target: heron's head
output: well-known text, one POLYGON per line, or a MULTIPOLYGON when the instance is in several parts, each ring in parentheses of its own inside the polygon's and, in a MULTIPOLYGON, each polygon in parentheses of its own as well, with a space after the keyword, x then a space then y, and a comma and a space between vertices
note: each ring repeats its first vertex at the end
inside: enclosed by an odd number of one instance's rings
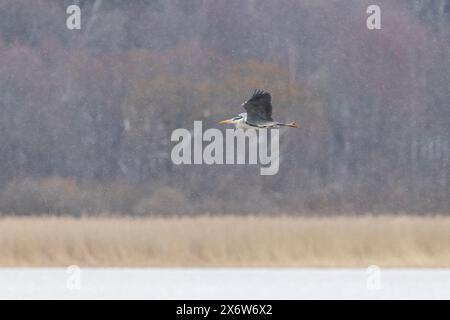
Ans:
POLYGON ((245 114, 241 114, 232 118, 220 121, 219 124, 236 124, 244 120, 245 114))

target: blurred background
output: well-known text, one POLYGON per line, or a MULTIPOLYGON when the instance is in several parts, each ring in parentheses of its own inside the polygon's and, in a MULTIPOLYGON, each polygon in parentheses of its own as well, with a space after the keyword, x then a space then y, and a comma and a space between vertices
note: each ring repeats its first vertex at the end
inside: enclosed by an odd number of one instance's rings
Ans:
POLYGON ((374 1, 296 0, 216 0, 166 0, 102 1, 0 0, 0 213, 11 215, 51 214, 76 216, 109 213, 139 216, 146 215, 241 214, 444 213, 450 210, 450 0, 418 0, 378 1, 382 18, 382 30, 368 30, 366 9, 374 1), (279 173, 274 176, 260 176, 258 166, 238 165, 218 166, 175 166, 170 159, 172 130, 179 128, 192 129, 194 120, 202 120, 204 129, 218 126, 216 122, 241 112, 240 104, 257 88, 271 91, 277 119, 299 121, 301 128, 281 135, 281 161, 279 173), (77 3, 81 9, 81 30, 67 30, 66 7, 77 3))

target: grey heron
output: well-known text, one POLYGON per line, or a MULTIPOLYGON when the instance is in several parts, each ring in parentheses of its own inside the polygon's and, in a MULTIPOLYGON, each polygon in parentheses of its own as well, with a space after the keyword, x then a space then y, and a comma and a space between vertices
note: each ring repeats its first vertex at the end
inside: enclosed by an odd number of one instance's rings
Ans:
POLYGON ((253 128, 257 129, 266 128, 273 128, 286 127, 297 128, 299 127, 295 122, 285 123, 274 121, 272 118, 272 112, 271 95, 267 91, 255 90, 251 98, 243 103, 242 106, 247 112, 226 120, 220 121, 219 124, 234 124, 237 129, 246 129, 253 128))

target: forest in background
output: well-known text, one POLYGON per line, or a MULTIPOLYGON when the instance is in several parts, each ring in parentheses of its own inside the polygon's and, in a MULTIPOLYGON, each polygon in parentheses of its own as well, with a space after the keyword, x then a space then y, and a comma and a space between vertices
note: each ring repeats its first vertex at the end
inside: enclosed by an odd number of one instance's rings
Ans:
POLYGON ((0 0, 0 211, 4 214, 86 214, 115 213, 139 215, 154 214, 293 213, 448 213, 450 207, 450 0, 376 1, 382 11, 382 30, 366 29, 367 8, 373 1, 302 0, 216 0, 53 1, 47 0, 0 0), (260 176, 258 166, 203 165, 175 166, 170 159, 172 131, 177 128, 192 128, 194 120, 202 120, 204 127, 218 127, 217 122, 243 111, 240 106, 257 87, 272 92, 276 119, 299 121, 301 129, 281 135, 281 161, 279 173, 274 176, 260 176), (81 6, 81 30, 67 30, 66 9, 71 3, 81 6))

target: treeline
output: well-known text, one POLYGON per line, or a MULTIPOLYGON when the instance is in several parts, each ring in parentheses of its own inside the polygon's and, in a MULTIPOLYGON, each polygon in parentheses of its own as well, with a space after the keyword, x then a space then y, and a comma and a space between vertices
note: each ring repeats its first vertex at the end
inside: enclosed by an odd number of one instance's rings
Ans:
POLYGON ((63 214, 116 213, 136 214, 255 213, 446 212, 450 209, 450 0, 381 1, 382 30, 367 30, 366 24, 368 1, 227 0, 222 1, 186 0, 93 1, 1 0, 0 8, 0 212, 22 214, 45 213, 63 214), (217 121, 242 112, 240 105, 256 87, 272 92, 275 116, 281 120, 296 120, 302 125, 300 130, 287 132, 281 136, 282 155, 279 173, 274 176, 260 176, 258 166, 174 166, 170 160, 171 132, 177 128, 191 129, 194 120, 202 120, 205 127, 217 127, 217 121), (81 30, 68 30, 65 23, 67 6, 75 3, 81 7, 81 30))

